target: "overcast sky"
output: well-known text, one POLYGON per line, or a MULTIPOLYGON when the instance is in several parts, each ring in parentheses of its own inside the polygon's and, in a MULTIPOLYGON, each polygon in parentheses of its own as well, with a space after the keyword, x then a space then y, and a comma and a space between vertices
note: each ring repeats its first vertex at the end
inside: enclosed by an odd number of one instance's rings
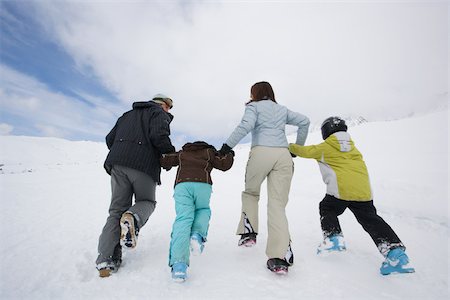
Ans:
POLYGON ((251 85, 261 80, 272 83, 278 103, 306 115, 316 123, 331 115, 362 116, 370 120, 392 119, 448 105, 448 17, 449 5, 447 1, 158 1, 0 1, 0 134, 64 137, 73 140, 103 140, 120 115, 131 108, 132 102, 149 100, 156 93, 167 94, 174 99, 172 134, 175 143, 179 145, 190 140, 207 140, 218 146, 226 139, 241 119, 251 85))

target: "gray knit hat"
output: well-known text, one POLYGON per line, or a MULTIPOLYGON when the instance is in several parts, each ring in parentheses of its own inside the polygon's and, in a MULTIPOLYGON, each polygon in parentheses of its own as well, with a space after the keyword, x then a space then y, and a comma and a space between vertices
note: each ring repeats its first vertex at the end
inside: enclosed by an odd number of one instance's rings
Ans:
POLYGON ((167 96, 163 94, 156 94, 152 99, 153 102, 161 104, 165 104, 169 106, 169 108, 172 108, 173 106, 173 100, 167 96))

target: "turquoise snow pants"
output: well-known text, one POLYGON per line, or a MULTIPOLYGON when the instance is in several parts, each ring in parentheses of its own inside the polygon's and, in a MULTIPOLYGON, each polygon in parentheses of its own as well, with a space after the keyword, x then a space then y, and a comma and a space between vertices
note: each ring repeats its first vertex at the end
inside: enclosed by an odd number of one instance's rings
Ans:
POLYGON ((210 206, 209 207, 212 188, 210 184, 198 182, 183 182, 175 185, 174 193, 176 216, 172 229, 169 258, 169 267, 178 262, 183 262, 189 265, 190 247, 190 238, 193 233, 198 233, 206 241, 211 213, 210 206))

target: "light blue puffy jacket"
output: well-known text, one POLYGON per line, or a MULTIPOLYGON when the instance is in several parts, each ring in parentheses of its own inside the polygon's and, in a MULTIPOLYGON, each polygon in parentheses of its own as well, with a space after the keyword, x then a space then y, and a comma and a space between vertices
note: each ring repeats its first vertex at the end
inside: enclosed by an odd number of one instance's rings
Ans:
POLYGON ((233 148, 250 132, 252 133, 252 146, 284 147, 288 148, 288 142, 285 133, 285 124, 298 126, 296 144, 303 145, 305 144, 306 139, 310 122, 308 118, 302 114, 291 111, 285 107, 276 103, 271 100, 261 100, 252 102, 246 105, 245 113, 240 123, 226 141, 227 145, 233 148))

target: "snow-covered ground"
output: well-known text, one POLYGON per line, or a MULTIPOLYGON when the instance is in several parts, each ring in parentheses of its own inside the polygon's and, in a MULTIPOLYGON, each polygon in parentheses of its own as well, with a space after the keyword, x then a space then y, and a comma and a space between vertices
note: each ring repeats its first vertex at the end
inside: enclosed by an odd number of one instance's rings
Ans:
MULTIPOLYGON (((235 164, 229 172, 213 171, 212 217, 207 245, 202 256, 192 258, 188 281, 181 284, 172 282, 167 262, 171 228, 174 219, 173 182, 175 171, 163 172, 163 185, 157 188, 157 208, 145 227, 141 230, 137 248, 124 254, 123 264, 119 272, 108 278, 100 279, 94 265, 98 238, 107 216, 110 196, 109 177, 102 168, 107 151, 105 144, 90 142, 72 142, 58 139, 6 136, 0 137, 0 179, 1 235, 4 239, 0 246, 0 299, 305 299, 449 299, 449 283, 448 110, 397 121, 366 123, 348 130, 364 156, 370 172, 378 212, 393 228, 405 244, 416 273, 383 277, 379 272, 382 257, 370 238, 348 210, 340 217, 348 251, 323 257, 316 255, 316 248, 321 239, 318 205, 325 191, 316 161, 295 158, 295 173, 287 209, 296 263, 285 277, 272 274, 265 268, 266 212, 266 191, 263 187, 260 209, 261 224, 258 243, 254 248, 238 249, 235 231, 240 213, 240 197, 249 145, 238 145, 235 164)), ((306 144, 320 142, 320 132, 312 132, 306 144)))

